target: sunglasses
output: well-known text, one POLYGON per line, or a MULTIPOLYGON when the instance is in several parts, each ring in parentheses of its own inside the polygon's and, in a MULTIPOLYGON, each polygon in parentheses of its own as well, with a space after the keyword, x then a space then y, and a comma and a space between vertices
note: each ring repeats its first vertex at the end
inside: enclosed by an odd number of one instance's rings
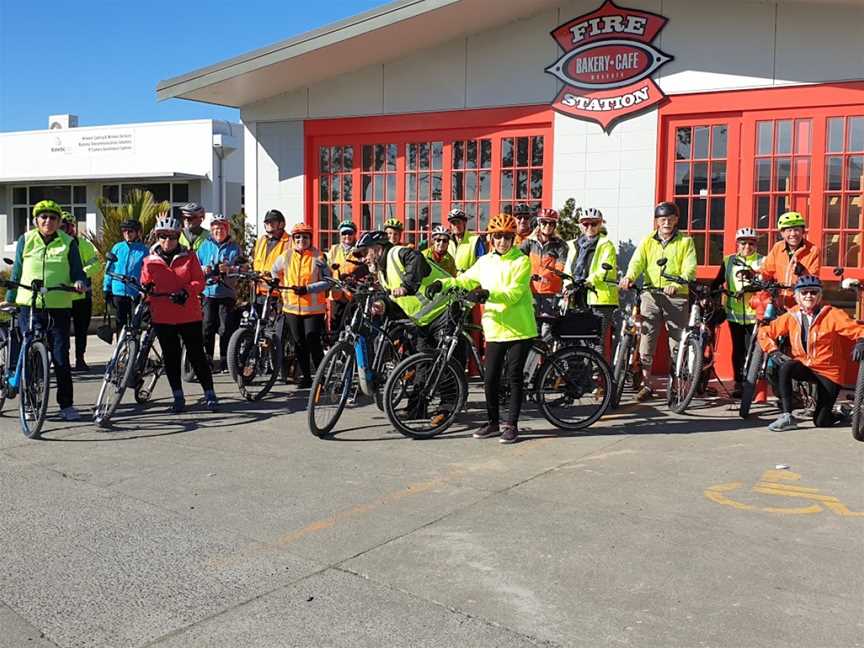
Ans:
POLYGON ((157 234, 157 238, 161 240, 179 240, 179 235, 175 234, 157 234))
POLYGON ((540 226, 544 226, 545 227, 557 225, 557 222, 552 220, 540 220, 539 222, 540 226))
POLYGON ((306 240, 311 240, 311 236, 306 234, 302 234, 298 235, 294 235, 293 238, 295 241, 306 240))
POLYGON ((751 240, 750 239, 746 240, 740 240, 737 242, 741 245, 755 246, 757 244, 755 240, 751 240))
POLYGON ((527 214, 518 214, 513 217, 517 220, 529 220, 531 219, 531 215, 527 214))
POLYGON ((581 224, 586 227, 598 227, 602 224, 598 221, 583 221, 581 224))
POLYGON ((492 240, 512 240, 516 237, 513 234, 497 232, 492 234, 492 240))
POLYGON ((43 212, 36 216, 37 218, 45 220, 49 220, 54 221, 59 220, 59 216, 53 213, 47 212, 43 212))
POLYGON ((803 289, 798 291, 802 296, 817 296, 821 294, 821 289, 803 289))

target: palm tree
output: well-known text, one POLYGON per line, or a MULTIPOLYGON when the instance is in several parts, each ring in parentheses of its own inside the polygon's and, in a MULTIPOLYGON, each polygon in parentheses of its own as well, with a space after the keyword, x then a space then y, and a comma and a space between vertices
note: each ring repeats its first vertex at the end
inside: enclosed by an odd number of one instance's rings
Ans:
POLYGON ((95 234, 91 233, 84 234, 93 243, 103 260, 114 244, 122 240, 122 234, 120 228, 122 222, 132 219, 137 220, 142 225, 142 239, 146 240, 155 223, 157 214, 161 212, 170 212, 172 206, 166 201, 156 202, 151 192, 134 189, 127 195, 124 203, 117 205, 113 204, 101 197, 97 199, 97 205, 102 215, 102 224, 95 234))

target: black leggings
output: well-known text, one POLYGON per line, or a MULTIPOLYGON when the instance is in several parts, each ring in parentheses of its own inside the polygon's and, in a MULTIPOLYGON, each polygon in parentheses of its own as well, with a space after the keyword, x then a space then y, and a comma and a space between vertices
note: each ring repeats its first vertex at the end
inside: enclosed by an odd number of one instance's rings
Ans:
POLYGON ((813 419, 815 427, 829 427, 835 424, 839 418, 833 414, 833 408, 840 390, 840 386, 828 379, 814 372, 808 367, 796 360, 786 362, 779 367, 778 374, 778 380, 781 400, 784 413, 791 413, 793 404, 792 383, 793 379, 813 383, 817 385, 817 402, 813 419))
POLYGON ((747 351, 750 344, 751 337, 753 330, 753 325, 742 324, 729 322, 729 327, 732 344, 732 360, 734 379, 736 384, 743 382, 744 378, 743 374, 747 351))
POLYGON ((213 389, 213 381, 211 371, 205 354, 203 338, 202 323, 200 321, 181 324, 154 324, 154 328, 161 347, 166 376, 173 391, 182 391, 181 364, 181 338, 186 350, 187 357, 195 372, 197 378, 205 392, 213 389))
POLYGON ((499 396, 502 374, 502 370, 505 370, 510 387, 508 417, 507 423, 515 425, 518 420, 522 404, 523 388, 523 371, 527 356, 532 344, 532 339, 501 342, 495 342, 487 341, 485 355, 485 381, 484 385, 487 411, 489 423, 495 425, 499 424, 500 415, 499 396))
POLYGON ((296 354, 304 379, 311 379, 311 368, 310 359, 318 366, 323 358, 323 347, 322 338, 325 327, 325 315, 305 315, 285 314, 285 321, 295 347, 296 354))
POLYGON ((205 297, 203 301, 203 315, 204 345, 207 356, 212 359, 215 355, 215 339, 218 332, 219 340, 220 360, 224 363, 227 357, 227 349, 230 338, 238 323, 235 316, 236 306, 234 298, 215 298, 205 297))

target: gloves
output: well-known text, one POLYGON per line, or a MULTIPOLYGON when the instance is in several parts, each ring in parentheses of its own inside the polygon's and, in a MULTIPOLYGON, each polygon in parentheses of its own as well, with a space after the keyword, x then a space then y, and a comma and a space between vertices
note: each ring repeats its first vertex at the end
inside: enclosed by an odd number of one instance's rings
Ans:
POLYGON ((478 303, 485 303, 488 299, 490 294, 489 290, 479 288, 472 290, 471 294, 474 302, 475 300, 478 303))
POLYGON ((776 366, 782 365, 791 360, 791 358, 787 355, 781 351, 775 350, 769 354, 769 358, 773 363, 776 366))
POLYGON ((425 290, 425 294, 428 299, 431 299, 443 289, 443 285, 440 280, 436 280, 431 283, 425 290))
POLYGON ((184 289, 180 291, 172 293, 169 298, 172 303, 179 305, 185 304, 188 298, 188 292, 184 289))
POLYGON ((305 286, 295 286, 291 288, 293 292, 298 295, 304 295, 308 293, 308 288, 305 286))
POLYGON ((857 341, 853 350, 852 355, 853 360, 857 362, 861 362, 864 358, 864 338, 857 340, 857 341))

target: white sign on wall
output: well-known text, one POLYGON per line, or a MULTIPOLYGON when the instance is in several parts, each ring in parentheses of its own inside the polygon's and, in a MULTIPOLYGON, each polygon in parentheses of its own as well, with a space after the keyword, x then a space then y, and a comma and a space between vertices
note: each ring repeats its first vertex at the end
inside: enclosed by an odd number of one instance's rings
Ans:
POLYGON ((89 131, 75 132, 71 130, 67 131, 53 131, 48 134, 50 153, 57 155, 87 155, 117 153, 131 154, 134 150, 134 130, 115 130, 104 132, 93 132, 89 131))

